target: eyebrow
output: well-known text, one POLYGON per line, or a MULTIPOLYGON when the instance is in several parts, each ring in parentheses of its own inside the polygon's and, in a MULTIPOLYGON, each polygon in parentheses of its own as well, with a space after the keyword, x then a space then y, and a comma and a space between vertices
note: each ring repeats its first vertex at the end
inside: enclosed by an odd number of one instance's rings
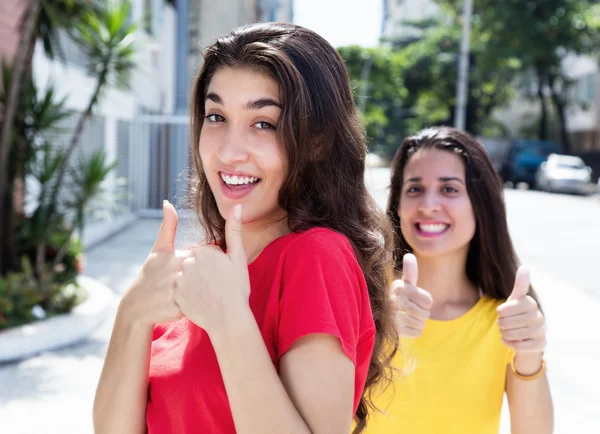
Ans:
MULTIPOLYGON (((277 101, 271 98, 260 98, 260 99, 248 102, 246 106, 248 110, 257 110, 269 106, 273 106, 277 107, 281 109, 281 104, 277 101)), ((223 101, 220 96, 213 92, 207 94, 206 99, 214 102, 217 104, 223 105, 223 101)))
MULTIPOLYGON (((464 185, 464 183, 460 178, 456 177, 441 177, 437 179, 442 182, 444 182, 457 181, 464 185)), ((421 182, 423 178, 419 177, 413 177, 406 180, 409 182, 421 182)))

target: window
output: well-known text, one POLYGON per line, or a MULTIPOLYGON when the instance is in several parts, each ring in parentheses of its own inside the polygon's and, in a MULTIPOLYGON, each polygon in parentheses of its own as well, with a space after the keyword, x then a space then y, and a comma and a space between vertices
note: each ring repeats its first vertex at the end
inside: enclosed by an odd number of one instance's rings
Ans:
POLYGON ((596 99, 596 77, 597 73, 593 72, 582 77, 577 81, 575 86, 576 98, 577 102, 581 104, 590 105, 594 103, 596 99))
POLYGON ((160 26, 160 19, 162 15, 163 0, 143 0, 143 13, 142 17, 143 29, 150 35, 157 37, 159 36, 160 26))

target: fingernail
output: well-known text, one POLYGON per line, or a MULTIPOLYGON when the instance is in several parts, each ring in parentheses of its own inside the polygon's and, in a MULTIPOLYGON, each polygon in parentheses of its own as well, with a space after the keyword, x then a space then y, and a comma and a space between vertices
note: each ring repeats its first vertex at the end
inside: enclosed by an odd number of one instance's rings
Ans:
POLYGON ((241 220, 242 208, 242 206, 238 204, 234 208, 234 218, 237 220, 241 220))

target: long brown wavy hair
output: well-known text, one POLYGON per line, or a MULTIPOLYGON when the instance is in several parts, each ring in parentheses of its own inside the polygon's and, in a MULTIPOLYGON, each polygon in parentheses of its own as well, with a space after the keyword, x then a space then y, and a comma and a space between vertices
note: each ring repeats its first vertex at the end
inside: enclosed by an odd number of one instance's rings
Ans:
POLYGON ((355 415, 355 433, 363 432, 370 409, 374 407, 371 393, 392 379, 391 361, 398 347, 398 338, 389 291, 393 272, 393 235, 389 223, 366 189, 364 180, 366 145, 356 112, 348 73, 341 57, 327 41, 312 31, 296 25, 281 23, 269 23, 244 26, 219 39, 205 51, 203 68, 196 79, 191 98, 191 133, 192 153, 197 176, 192 186, 195 190, 194 208, 211 242, 223 242, 225 222, 219 212, 202 167, 198 145, 204 119, 206 91, 215 72, 224 67, 249 67, 266 74, 278 83, 283 107, 276 130, 278 142, 283 148, 287 163, 288 175, 279 192, 279 205, 288 215, 290 231, 296 232, 315 227, 326 227, 341 233, 350 240, 365 277, 376 329, 375 342, 364 392, 355 415))
MULTIPOLYGON (((398 214, 405 168, 411 157, 420 149, 438 149, 458 155, 464 162, 467 191, 472 205, 476 223, 475 235, 471 240, 467 257, 466 270, 468 278, 486 294, 494 299, 505 299, 511 294, 519 262, 509 233, 503 191, 503 183, 486 151, 478 141, 468 134, 457 129, 448 127, 432 127, 421 131, 404 139, 392 162, 392 170, 390 194, 387 209, 387 216, 393 227, 396 244, 394 255, 396 270, 401 272, 403 255, 413 251, 401 231, 400 219, 398 214)), ((529 295, 537 300, 534 290, 530 286, 529 295)))

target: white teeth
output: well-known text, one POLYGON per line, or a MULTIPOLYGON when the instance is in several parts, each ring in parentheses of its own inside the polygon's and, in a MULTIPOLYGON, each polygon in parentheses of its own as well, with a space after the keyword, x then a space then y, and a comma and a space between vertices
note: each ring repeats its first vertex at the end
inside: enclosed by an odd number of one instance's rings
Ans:
POLYGON ((258 178, 253 177, 231 176, 221 173, 221 176, 224 182, 229 185, 241 185, 258 182, 258 178))
POLYGON ((443 224, 419 224, 419 227, 421 231, 429 233, 440 233, 444 231, 448 226, 449 225, 443 224))

